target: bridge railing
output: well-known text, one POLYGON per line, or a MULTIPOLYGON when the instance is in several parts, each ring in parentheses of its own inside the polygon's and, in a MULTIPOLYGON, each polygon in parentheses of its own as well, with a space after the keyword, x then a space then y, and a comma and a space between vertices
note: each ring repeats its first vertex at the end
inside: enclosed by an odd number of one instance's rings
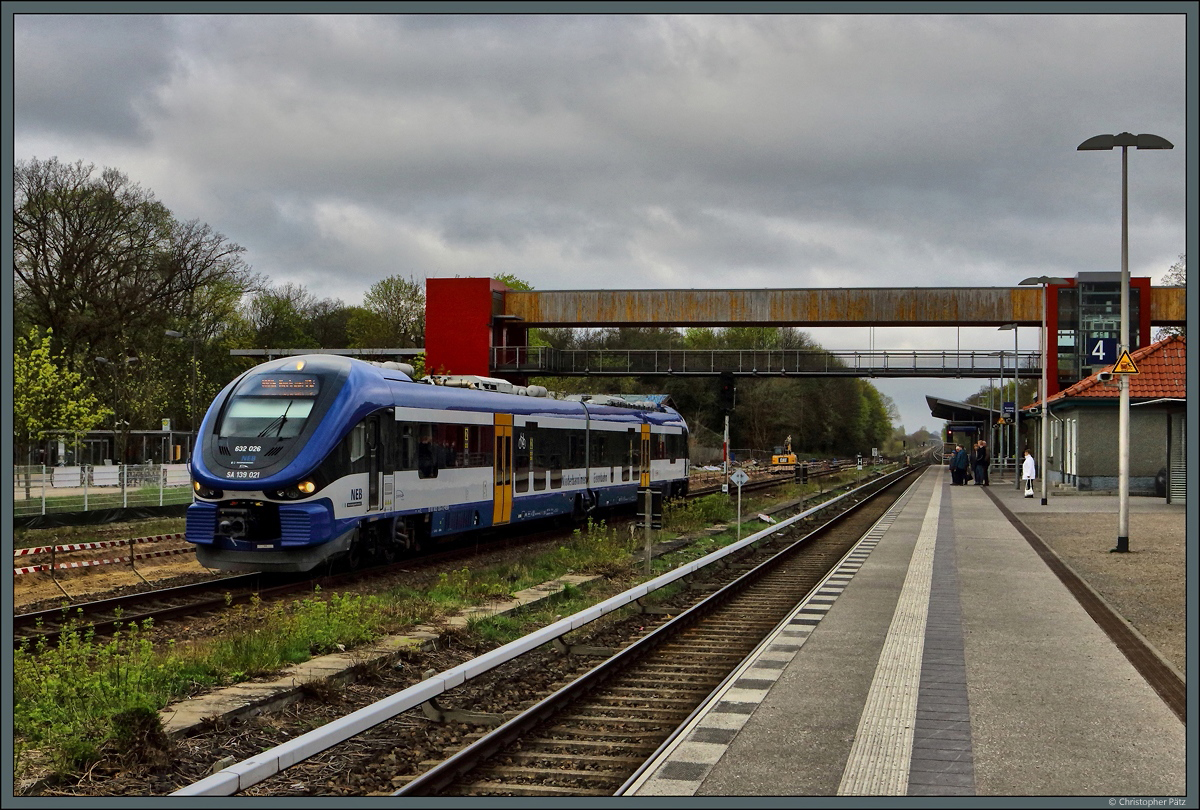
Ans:
MULTIPOLYGON (((695 350, 557 349, 550 347, 492 347, 492 370, 501 372, 574 376, 630 376, 653 375, 708 376, 729 372, 739 375, 788 376, 916 376, 989 378, 1011 375, 1014 369, 1014 352, 991 351, 807 350, 695 350)), ((1016 352, 1020 376, 1033 379, 1041 375, 1040 354, 1036 351, 1016 352)))

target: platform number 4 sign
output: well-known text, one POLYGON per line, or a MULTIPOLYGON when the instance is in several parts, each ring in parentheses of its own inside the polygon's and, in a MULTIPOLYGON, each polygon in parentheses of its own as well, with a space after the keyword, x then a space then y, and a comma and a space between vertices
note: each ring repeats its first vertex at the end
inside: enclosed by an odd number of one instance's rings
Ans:
POLYGON ((1093 366, 1111 365, 1117 360, 1117 340, 1113 338, 1088 338, 1086 344, 1088 363, 1093 366))

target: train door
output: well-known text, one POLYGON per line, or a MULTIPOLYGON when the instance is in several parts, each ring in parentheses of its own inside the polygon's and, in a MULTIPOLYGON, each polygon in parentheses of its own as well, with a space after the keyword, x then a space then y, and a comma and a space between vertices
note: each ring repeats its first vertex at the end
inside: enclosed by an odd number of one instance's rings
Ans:
POLYGON ((380 445, 380 414, 373 414, 366 419, 366 433, 365 437, 368 461, 368 498, 367 511, 377 511, 380 507, 380 481, 382 477, 382 449, 380 445))
POLYGON ((644 423, 639 427, 641 428, 640 455, 640 487, 644 489, 650 487, 651 434, 650 425, 644 423))
POLYGON ((512 469, 513 463, 512 445, 513 429, 513 417, 508 414, 494 414, 495 435, 494 460, 494 492, 493 525, 507 524, 511 518, 513 495, 512 469))

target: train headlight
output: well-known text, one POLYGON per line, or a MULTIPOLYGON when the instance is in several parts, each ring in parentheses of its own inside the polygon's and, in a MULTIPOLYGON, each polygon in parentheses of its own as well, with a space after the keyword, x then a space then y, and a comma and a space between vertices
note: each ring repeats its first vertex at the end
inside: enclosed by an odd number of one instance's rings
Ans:
POLYGON ((209 488, 194 480, 193 485, 194 491, 199 497, 207 499, 218 499, 223 497, 223 490, 209 488))
POLYGON ((272 498, 278 500, 298 500, 314 493, 318 488, 317 484, 311 479, 306 479, 295 484, 282 489, 272 490, 267 491, 267 495, 272 498))

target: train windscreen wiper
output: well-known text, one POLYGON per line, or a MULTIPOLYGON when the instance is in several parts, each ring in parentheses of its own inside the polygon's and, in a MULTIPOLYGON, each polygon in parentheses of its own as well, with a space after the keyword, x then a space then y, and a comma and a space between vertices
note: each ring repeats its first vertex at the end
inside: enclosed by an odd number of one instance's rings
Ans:
POLYGON ((289 400, 284 412, 278 417, 272 420, 263 430, 258 433, 259 437, 266 437, 272 429, 276 429, 276 439, 280 436, 283 428, 287 420, 287 415, 294 400, 289 400))

